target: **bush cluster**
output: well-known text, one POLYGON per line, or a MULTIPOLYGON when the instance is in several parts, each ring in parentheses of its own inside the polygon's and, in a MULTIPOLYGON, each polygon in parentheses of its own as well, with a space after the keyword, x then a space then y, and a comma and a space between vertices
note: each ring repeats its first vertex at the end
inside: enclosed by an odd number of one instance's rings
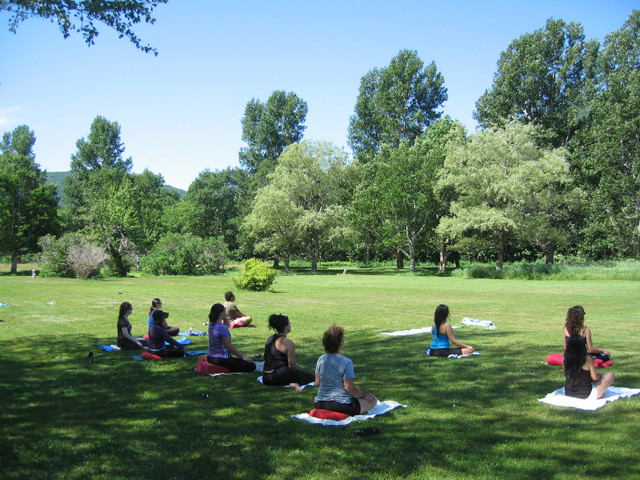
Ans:
POLYGON ((201 273, 213 273, 221 271, 227 260, 229 250, 221 237, 205 239, 189 234, 168 233, 161 237, 151 250, 141 261, 142 272, 153 275, 191 275, 201 273))

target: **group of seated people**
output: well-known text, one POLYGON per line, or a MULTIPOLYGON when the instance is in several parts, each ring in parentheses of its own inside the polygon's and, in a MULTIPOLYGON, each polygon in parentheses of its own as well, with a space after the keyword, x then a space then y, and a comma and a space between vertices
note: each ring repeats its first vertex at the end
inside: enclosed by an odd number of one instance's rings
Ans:
MULTIPOLYGON (((334 324, 324 332, 322 340, 325 352, 316 363, 315 374, 305 372, 297 368, 294 342, 287 336, 291 331, 291 324, 287 315, 273 314, 268 318, 269 327, 276 332, 269 336, 265 345, 263 373, 263 384, 274 386, 289 386, 301 392, 301 386, 313 383, 319 389, 314 401, 314 408, 354 415, 366 412, 379 402, 376 397, 359 389, 354 382, 355 377, 353 362, 341 354, 344 344, 344 329, 334 324)), ((587 399, 594 385, 600 399, 614 379, 613 373, 600 374, 596 372, 592 355, 609 358, 609 352, 592 346, 590 329, 583 325, 584 311, 579 305, 568 310, 563 337, 565 351, 563 363, 566 382, 565 387, 566 395, 587 399)), ((256 368, 255 362, 234 346, 231 340, 230 328, 251 325, 252 318, 242 314, 234 303, 235 297, 232 292, 226 292, 224 304, 217 303, 212 306, 209 315, 209 351, 206 360, 211 364, 224 367, 233 372, 253 372, 256 368)), ((167 324, 168 313, 161 310, 162 302, 157 297, 152 303, 149 318, 149 343, 137 339, 131 335, 131 324, 128 319, 134 308, 128 301, 122 303, 118 320, 118 346, 124 349, 146 348, 150 352, 163 357, 185 356, 184 346, 172 339, 180 330, 167 324)), ((460 342, 456 339, 451 324, 447 321, 450 309, 445 305, 440 305, 436 308, 431 331, 433 338, 428 351, 430 356, 446 357, 452 354, 467 355, 474 353, 474 347, 460 342)))

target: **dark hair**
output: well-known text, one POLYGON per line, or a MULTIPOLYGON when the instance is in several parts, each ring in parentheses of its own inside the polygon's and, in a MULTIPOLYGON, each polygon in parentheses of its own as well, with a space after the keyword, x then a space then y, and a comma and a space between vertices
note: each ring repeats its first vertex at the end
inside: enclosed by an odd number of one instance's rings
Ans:
POLYGON ((234 296, 233 292, 229 291, 228 290, 225 294, 225 300, 227 301, 231 301, 231 297, 232 299, 234 296))
POLYGON ((212 306, 210 311, 209 318, 210 323, 216 323, 221 314, 225 309, 225 308, 222 304, 218 303, 212 306))
POLYGON ((270 328, 278 332, 278 333, 282 333, 286 327, 289 323, 289 319, 287 316, 280 314, 273 314, 269 316, 268 322, 270 328))
POLYGON ((572 307, 568 310, 565 323, 565 327, 570 335, 577 334, 581 334, 583 329, 584 321, 584 317, 585 313, 583 307, 579 305, 572 307))
POLYGON ((573 334, 567 338, 566 347, 563 360, 564 368, 569 372, 569 376, 571 379, 577 377, 586 360, 586 338, 578 334, 573 334))
POLYGON ((435 330, 436 336, 440 335, 439 334, 439 330, 441 325, 445 323, 447 319, 449 314, 449 310, 447 305, 441 304, 436 308, 434 316, 435 330))
POLYGON ((169 314, 161 310, 157 309, 152 313, 153 323, 159 325, 163 322, 162 321, 168 318, 169 314))
POLYGON ((149 313, 150 316, 152 314, 154 309, 158 309, 158 308, 162 303, 162 301, 158 298, 153 298, 151 306, 149 313))
POLYGON ((324 332, 322 342, 325 349, 326 353, 337 353, 340 349, 344 336, 344 329, 339 326, 333 325, 328 329, 324 332))
POLYGON ((119 311, 119 316, 122 317, 126 314, 129 309, 132 309, 132 305, 130 302, 124 301, 126 302, 121 303, 119 311))

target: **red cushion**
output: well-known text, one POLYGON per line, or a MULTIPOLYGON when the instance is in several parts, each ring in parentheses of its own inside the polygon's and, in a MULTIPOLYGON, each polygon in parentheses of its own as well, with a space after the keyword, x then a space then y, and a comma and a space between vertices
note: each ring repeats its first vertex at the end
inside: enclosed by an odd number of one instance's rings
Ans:
POLYGON ((547 363, 551 365, 557 365, 559 366, 563 364, 563 354, 550 354, 547 358, 547 363))
POLYGON ((349 415, 343 413, 321 409, 312 409, 309 413, 309 415, 318 418, 323 419, 327 419, 339 421, 347 419, 349 415))
POLYGON ((149 337, 148 333, 144 335, 143 338, 147 339, 148 341, 149 337))
POLYGON ((211 374, 224 373, 228 373, 231 371, 227 368, 215 365, 208 363, 206 356, 201 358, 197 365, 197 372, 207 375, 211 374))
POLYGON ((604 361, 598 358, 597 357, 594 361, 595 368, 606 368, 612 365, 612 363, 610 360, 606 361, 604 361))
POLYGON ((149 360, 161 360, 164 358, 163 357, 147 352, 142 352, 141 355, 142 358, 149 360))

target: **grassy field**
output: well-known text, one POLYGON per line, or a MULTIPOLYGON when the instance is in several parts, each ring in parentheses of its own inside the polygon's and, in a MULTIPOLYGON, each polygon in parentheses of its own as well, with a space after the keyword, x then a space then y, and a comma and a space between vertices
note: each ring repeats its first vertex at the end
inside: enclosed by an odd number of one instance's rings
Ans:
MULTIPOLYGON (((160 296, 174 326, 202 330, 209 310, 232 285, 230 274, 204 277, 177 277, 76 280, 0 275, 0 319, 0 477, 4 479, 42 478, 69 479, 169 478, 288 479, 300 478, 383 479, 519 479, 640 478, 640 396, 621 400, 592 413, 543 405, 536 400, 563 385, 562 369, 545 364, 548 353, 561 353, 561 334, 567 307, 583 304, 596 346, 611 350, 617 386, 640 387, 640 282, 615 280, 545 281, 472 279, 375 271, 326 269, 317 275, 281 275, 269 292, 235 292, 240 309, 252 315, 259 328, 232 330, 234 344, 250 355, 263 352, 268 314, 281 312, 290 316, 299 364, 310 372, 322 350, 321 333, 333 323, 346 327, 346 345, 343 353, 355 361, 356 384, 379 397, 409 405, 382 417, 344 427, 322 427, 291 419, 290 415, 310 411, 316 389, 301 392, 259 385, 256 373, 213 378, 194 373, 197 358, 136 363, 127 352, 106 353, 97 348, 97 342, 115 343, 118 305, 125 299, 133 303, 133 335, 143 335, 151 299, 160 296), (459 339, 481 351, 481 356, 458 360, 426 358, 427 335, 389 338, 379 332, 429 326, 438 303, 449 304, 453 326, 466 316, 494 321, 496 330, 467 327, 455 331, 459 339), (377 428, 381 434, 359 438, 353 431, 363 427, 377 428), (94 351, 95 363, 87 364, 88 351, 94 351)), ((192 349, 206 349, 207 337, 195 337, 192 349)))

